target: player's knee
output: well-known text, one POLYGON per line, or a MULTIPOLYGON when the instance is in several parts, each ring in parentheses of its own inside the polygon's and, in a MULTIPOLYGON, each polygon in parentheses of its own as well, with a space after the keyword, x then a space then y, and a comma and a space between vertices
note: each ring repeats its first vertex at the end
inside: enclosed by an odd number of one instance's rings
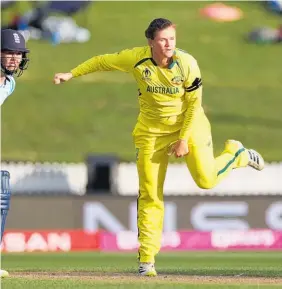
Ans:
POLYGON ((198 187, 204 189, 210 189, 214 187, 215 187, 215 180, 212 179, 214 178, 210 178, 204 177, 203 176, 198 178, 195 181, 198 187))

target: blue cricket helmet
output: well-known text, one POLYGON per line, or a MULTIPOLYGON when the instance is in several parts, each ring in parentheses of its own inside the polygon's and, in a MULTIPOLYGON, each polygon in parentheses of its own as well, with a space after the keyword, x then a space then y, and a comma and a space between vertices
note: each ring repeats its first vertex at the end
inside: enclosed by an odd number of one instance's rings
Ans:
MULTIPOLYGON (((15 30, 11 29, 4 29, 2 30, 1 31, 1 52, 4 51, 9 51, 22 52, 22 60, 20 64, 19 65, 19 70, 18 76, 20 76, 23 72, 23 70, 26 70, 29 59, 27 57, 27 53, 31 52, 26 48, 26 43, 25 39, 21 33, 15 30)), ((2 61, 1 62, 1 69, 5 74, 10 75, 17 73, 17 70, 13 71, 7 69, 7 68, 3 66, 2 61)))

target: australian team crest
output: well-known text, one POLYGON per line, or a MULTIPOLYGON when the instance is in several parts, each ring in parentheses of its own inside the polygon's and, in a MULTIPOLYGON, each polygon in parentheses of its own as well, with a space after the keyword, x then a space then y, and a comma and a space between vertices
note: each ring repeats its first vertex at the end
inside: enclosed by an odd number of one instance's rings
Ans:
POLYGON ((184 78, 181 76, 176 76, 171 80, 173 84, 178 85, 182 84, 184 82, 184 78))
POLYGON ((144 68, 146 69, 142 72, 142 80, 149 81, 151 80, 151 72, 148 68, 144 68))

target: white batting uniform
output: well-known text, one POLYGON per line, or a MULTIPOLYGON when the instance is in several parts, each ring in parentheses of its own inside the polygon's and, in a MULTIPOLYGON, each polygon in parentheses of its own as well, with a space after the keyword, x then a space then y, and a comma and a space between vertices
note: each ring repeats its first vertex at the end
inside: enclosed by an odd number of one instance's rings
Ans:
POLYGON ((8 97, 8 96, 12 94, 15 88, 16 83, 15 82, 14 78, 11 76, 6 76, 5 82, 0 85, 0 107, 8 97))
MULTIPOLYGON (((6 78, 5 80, 0 86, 0 107, 8 97, 8 96, 12 94, 15 88, 15 81, 13 77, 11 76, 7 76, 6 74, 6 78)), ((5 221, 7 216, 8 210, 3 216, 2 211, 2 207, 1 210, 1 242, 5 226, 5 221), (4 219, 4 224, 3 221, 3 217, 4 219)), ((10 274, 5 270, 0 269, 0 278, 5 277, 6 277, 10 274)), ((2 171, 1 169, 1 180, 2 178, 2 173, 5 173, 5 171, 2 171)), ((2 186, 1 188, 1 199, 2 197, 2 186)), ((6 173, 9 173, 6 170, 6 173)))

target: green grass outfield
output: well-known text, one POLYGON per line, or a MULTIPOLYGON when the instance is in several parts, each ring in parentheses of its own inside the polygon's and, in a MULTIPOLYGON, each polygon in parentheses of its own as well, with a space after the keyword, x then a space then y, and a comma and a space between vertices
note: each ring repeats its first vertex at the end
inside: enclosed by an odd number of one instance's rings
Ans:
POLYGON ((282 288, 282 252, 266 252, 262 253, 238 252, 229 253, 225 252, 166 253, 162 253, 158 256, 156 264, 159 274, 156 278, 139 277, 136 273, 137 265, 135 254, 117 254, 95 253, 84 252, 86 253, 52 253, 6 254, 2 255, 2 267, 10 271, 10 277, 2 280, 2 289, 11 289, 24 288, 28 289, 67 288, 161 288, 199 288, 204 289, 229 288, 239 289, 282 288))
MULTIPOLYGON (((188 51, 197 58, 202 72, 204 87, 204 106, 212 125, 216 154, 222 151, 224 142, 227 138, 239 139, 248 147, 253 147, 259 150, 267 161, 282 160, 281 144, 282 140, 281 93, 282 89, 281 72, 281 45, 256 45, 247 43, 244 38, 253 29, 259 26, 269 26, 276 27, 280 22, 280 17, 266 11, 261 2, 227 2, 242 9, 244 16, 242 20, 230 23, 217 23, 200 16, 199 9, 205 6, 208 2, 96 2, 87 10, 87 14, 78 13, 77 18, 79 24, 91 30, 92 40, 85 44, 64 44, 54 47, 45 41, 29 41, 28 45, 32 52, 30 56, 31 60, 29 69, 18 79, 15 93, 2 107, 2 159, 41 161, 83 161, 87 153, 115 153, 124 160, 135 160, 135 154, 131 134, 136 121, 138 110, 137 88, 132 77, 120 72, 110 72, 98 73, 79 78, 61 86, 52 85, 53 73, 68 71, 78 64, 94 55, 115 52, 125 48, 145 45, 144 31, 151 20, 157 17, 168 17, 178 25, 178 47, 188 51)), ((18 2, 19 10, 27 8, 25 2, 18 2)), ((3 20, 8 19, 9 11, 3 13, 3 20)))

